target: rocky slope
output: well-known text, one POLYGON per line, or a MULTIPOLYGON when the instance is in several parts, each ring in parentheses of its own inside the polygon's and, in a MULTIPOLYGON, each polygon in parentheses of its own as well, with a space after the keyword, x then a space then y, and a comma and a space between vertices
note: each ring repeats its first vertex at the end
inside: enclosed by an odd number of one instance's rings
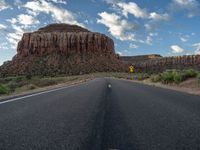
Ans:
POLYGON ((32 33, 24 33, 22 39, 18 44, 16 57, 14 57, 12 61, 4 63, 0 68, 0 76, 17 75, 25 75, 29 74, 34 75, 46 75, 69 74, 78 74, 94 72, 101 71, 120 71, 124 68, 121 62, 117 57, 115 53, 113 40, 105 35, 99 33, 95 33, 81 27, 75 25, 61 24, 51 24, 32 33))

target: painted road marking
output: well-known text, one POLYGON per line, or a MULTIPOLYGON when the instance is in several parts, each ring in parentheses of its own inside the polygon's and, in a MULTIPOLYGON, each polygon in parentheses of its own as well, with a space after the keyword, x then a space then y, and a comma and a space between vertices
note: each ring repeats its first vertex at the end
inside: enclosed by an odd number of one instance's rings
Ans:
POLYGON ((108 88, 111 88, 112 87, 111 84, 108 84, 108 88))

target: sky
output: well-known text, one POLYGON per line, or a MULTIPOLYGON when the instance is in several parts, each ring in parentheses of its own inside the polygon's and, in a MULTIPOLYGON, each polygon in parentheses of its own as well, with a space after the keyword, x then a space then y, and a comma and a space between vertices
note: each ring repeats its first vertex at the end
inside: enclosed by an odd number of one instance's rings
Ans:
POLYGON ((168 56, 187 55, 200 54, 200 0, 31 0, 0 0, 0 66, 4 62, 11 59, 17 52, 17 44, 25 32, 32 32, 51 23, 66 23, 79 25, 95 32, 99 32, 107 35, 113 39, 115 43, 115 51, 121 55, 127 56, 151 54, 160 54, 163 56, 168 56))

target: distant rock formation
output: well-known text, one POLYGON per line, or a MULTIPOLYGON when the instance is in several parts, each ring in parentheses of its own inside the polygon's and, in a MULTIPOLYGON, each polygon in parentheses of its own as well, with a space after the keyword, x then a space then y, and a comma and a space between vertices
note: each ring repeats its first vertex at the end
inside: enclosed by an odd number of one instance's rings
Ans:
POLYGON ((75 25, 61 24, 51 24, 32 33, 24 33, 22 39, 18 44, 16 57, 14 57, 12 61, 6 63, 0 67, 0 76, 17 75, 24 75, 28 74, 37 75, 46 75, 69 74, 78 74, 103 71, 119 71, 123 70, 123 65, 117 57, 115 53, 113 40, 104 34, 96 33, 90 31, 81 27, 75 25))
POLYGON ((133 64, 142 62, 142 63, 150 60, 154 60, 158 58, 162 58, 162 56, 158 54, 148 54, 150 55, 145 55, 131 56, 121 56, 119 57, 122 62, 128 64, 133 64))
POLYGON ((164 57, 163 57, 151 59, 145 61, 141 61, 132 63, 131 62, 128 64, 134 64, 135 68, 137 72, 146 72, 153 73, 162 72, 168 69, 183 69, 192 68, 198 70, 200 70, 200 55, 188 55, 184 56, 180 56, 164 57))

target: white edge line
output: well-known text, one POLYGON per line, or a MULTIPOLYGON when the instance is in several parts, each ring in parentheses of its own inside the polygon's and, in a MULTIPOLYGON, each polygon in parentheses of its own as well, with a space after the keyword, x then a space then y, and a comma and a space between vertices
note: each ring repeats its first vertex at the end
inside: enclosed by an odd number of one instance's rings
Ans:
POLYGON ((71 85, 64 87, 62 87, 54 89, 47 91, 45 91, 33 94, 25 96, 20 97, 7 100, 0 102, 0 105, 3 104, 15 101, 27 98, 35 96, 44 94, 56 91, 69 88, 72 87, 77 86, 77 84, 73 85, 71 85))

